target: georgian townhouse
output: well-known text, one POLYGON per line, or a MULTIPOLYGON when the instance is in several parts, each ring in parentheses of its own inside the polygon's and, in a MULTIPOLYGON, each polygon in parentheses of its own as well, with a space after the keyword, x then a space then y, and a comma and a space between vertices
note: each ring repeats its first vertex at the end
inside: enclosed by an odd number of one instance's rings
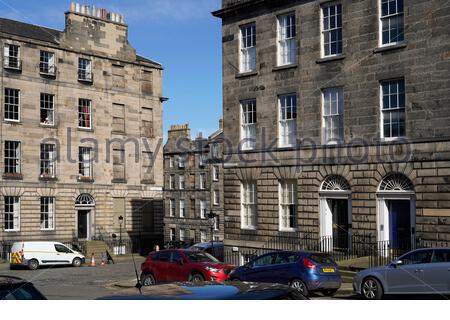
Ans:
POLYGON ((221 9, 212 14, 222 19, 224 137, 228 142, 224 152, 225 244, 228 251, 242 254, 244 248, 269 248, 271 241, 281 236, 315 239, 332 239, 318 248, 328 250, 349 249, 356 236, 369 236, 390 248, 410 248, 426 240, 438 242, 450 240, 450 31, 450 3, 442 0, 352 0, 348 1, 242 0, 223 0, 221 9))
POLYGON ((61 31, 1 18, 0 21, 1 70, 0 175, 0 242, 28 240, 72 241, 86 241, 94 239, 110 239, 121 231, 123 239, 146 239, 146 244, 162 240, 163 228, 162 188, 163 184, 163 154, 155 152, 162 135, 162 68, 160 64, 136 54, 136 50, 128 43, 128 29, 123 16, 101 9, 72 3, 70 11, 65 13, 66 29, 61 31))

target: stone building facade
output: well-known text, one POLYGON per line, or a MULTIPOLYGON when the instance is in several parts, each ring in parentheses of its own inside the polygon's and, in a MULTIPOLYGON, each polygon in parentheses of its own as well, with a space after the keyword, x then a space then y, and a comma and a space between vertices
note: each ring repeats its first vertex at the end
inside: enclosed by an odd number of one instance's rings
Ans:
POLYGON ((331 236, 341 247, 353 235, 370 235, 395 247, 407 242, 412 246, 417 239, 450 240, 450 42, 448 30, 450 26, 450 3, 439 0, 384 1, 380 0, 337 1, 307 1, 223 0, 222 8, 212 14, 222 19, 224 136, 228 142, 224 153, 225 245, 237 251, 242 247, 264 247, 270 239, 281 234, 297 233, 315 238, 331 236))
POLYGON ((222 241, 224 236, 223 211, 223 180, 222 151, 223 133, 221 128, 207 138, 198 137, 192 141, 189 125, 173 125, 168 132, 168 140, 164 148, 164 174, 165 186, 164 190, 165 212, 164 222, 165 226, 165 241, 183 241, 187 243, 196 243, 214 240, 222 241), (211 235, 211 227, 208 217, 211 211, 216 215, 213 233, 211 235))
POLYGON ((162 65, 138 55, 128 40, 128 28, 122 16, 99 9, 72 4, 71 10, 65 13, 66 24, 64 32, 0 18, 1 76, 0 168, 0 200, 1 216, 0 241, 31 240, 47 240, 68 241, 110 238, 122 229, 122 237, 145 239, 150 242, 161 240, 163 233, 163 203, 162 198, 163 176, 163 155, 159 151, 162 138, 162 65))

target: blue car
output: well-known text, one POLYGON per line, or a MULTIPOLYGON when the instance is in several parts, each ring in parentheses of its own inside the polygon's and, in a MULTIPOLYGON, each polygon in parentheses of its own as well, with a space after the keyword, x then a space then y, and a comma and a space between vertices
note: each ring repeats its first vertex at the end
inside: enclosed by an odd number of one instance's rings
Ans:
POLYGON ((337 265, 331 256, 323 253, 305 252, 279 251, 281 252, 274 252, 260 256, 245 265, 234 270, 229 277, 231 281, 255 282, 287 284, 301 292, 304 296, 308 296, 312 292, 320 292, 326 296, 331 296, 335 294, 340 287, 342 282, 340 273, 337 265))

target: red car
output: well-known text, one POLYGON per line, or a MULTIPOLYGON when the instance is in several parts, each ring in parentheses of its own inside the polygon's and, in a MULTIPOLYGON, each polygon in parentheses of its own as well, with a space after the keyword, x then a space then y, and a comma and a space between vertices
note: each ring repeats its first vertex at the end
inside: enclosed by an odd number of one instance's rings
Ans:
POLYGON ((176 282, 183 282, 187 281, 194 282, 212 281, 221 282, 227 280, 234 266, 225 264, 221 262, 206 252, 180 249, 171 249, 150 253, 146 260, 141 266, 142 273, 141 278, 142 285, 146 286, 153 285, 157 283, 176 282))

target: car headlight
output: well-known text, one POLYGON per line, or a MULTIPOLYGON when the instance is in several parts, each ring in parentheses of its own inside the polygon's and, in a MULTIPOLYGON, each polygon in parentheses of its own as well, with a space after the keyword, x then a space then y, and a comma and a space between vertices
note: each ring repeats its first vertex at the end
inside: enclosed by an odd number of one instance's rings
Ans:
POLYGON ((208 272, 209 271, 213 273, 216 273, 220 272, 221 269, 219 269, 212 267, 207 267, 205 268, 208 272))

